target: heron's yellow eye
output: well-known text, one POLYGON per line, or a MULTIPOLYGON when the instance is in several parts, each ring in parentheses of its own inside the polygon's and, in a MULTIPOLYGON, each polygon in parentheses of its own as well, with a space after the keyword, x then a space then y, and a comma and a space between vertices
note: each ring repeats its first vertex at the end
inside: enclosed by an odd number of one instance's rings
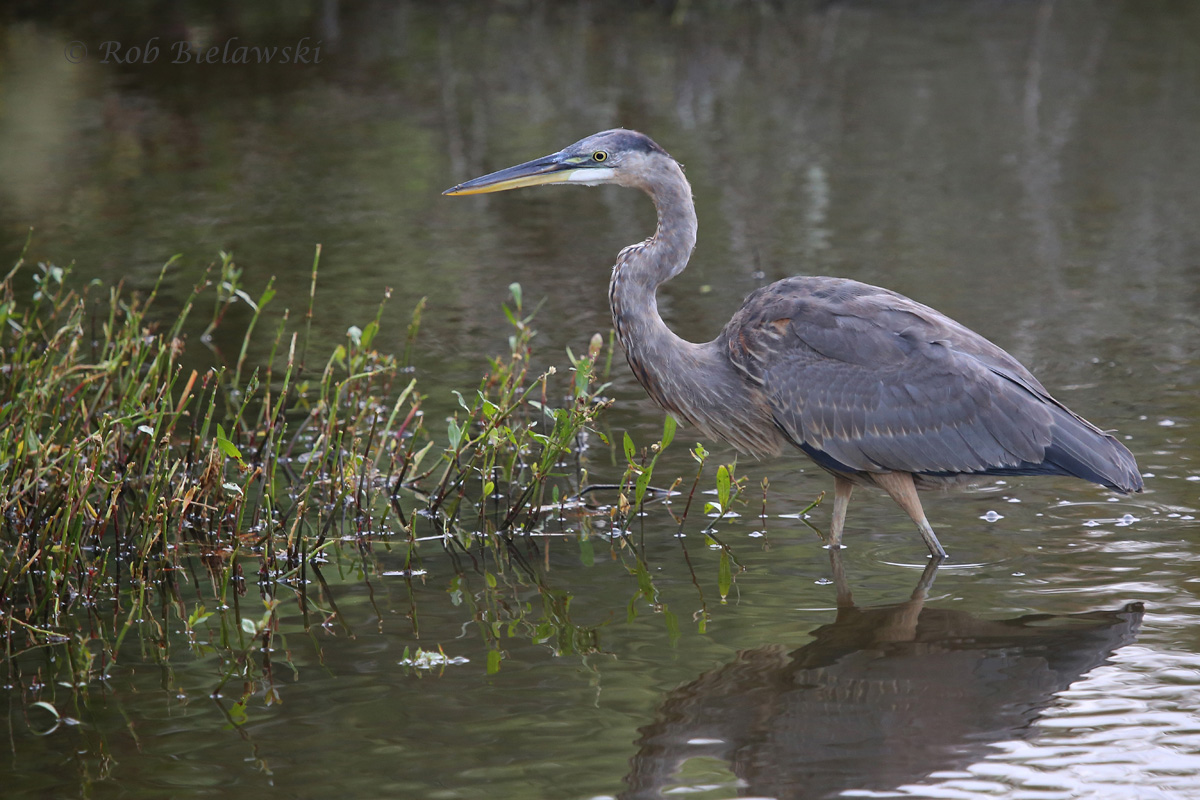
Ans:
POLYGON ((603 151, 595 151, 592 157, 595 162, 603 162, 607 160, 608 156, 607 152, 603 151))

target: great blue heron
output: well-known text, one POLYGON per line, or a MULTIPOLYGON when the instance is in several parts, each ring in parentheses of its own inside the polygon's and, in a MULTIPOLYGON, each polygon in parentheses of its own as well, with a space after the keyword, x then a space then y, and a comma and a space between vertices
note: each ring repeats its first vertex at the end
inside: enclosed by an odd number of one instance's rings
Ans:
POLYGON ((875 485, 887 492, 913 519, 934 559, 946 554, 924 514, 916 489, 960 486, 982 476, 1071 475, 1125 493, 1143 489, 1136 462, 1126 447, 1057 401, 1025 367, 998 346, 937 311, 887 289, 834 277, 792 277, 753 291, 717 338, 701 345, 686 341, 671 332, 657 311, 656 289, 685 269, 696 241, 697 221, 690 186, 677 162, 645 134, 617 128, 590 136, 553 154, 462 183, 444 192, 449 195, 477 194, 545 184, 618 185, 641 189, 653 199, 659 220, 653 237, 622 250, 612 271, 609 295, 614 327, 635 376, 657 404, 706 435, 755 456, 777 455, 790 443, 836 478, 829 544, 840 548, 846 511, 854 485, 875 485))

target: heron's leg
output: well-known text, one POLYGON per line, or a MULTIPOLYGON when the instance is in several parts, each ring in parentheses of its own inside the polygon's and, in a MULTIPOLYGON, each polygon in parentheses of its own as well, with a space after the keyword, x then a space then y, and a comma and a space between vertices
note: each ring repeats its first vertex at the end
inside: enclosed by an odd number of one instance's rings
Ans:
POLYGON ((889 473, 873 473, 871 476, 875 483, 885 490, 908 514, 916 524, 932 556, 938 560, 946 558, 946 552, 940 544, 923 511, 911 474, 907 472, 891 472, 889 473))
POLYGON ((854 604, 851 590, 846 576, 841 554, 839 548, 831 547, 829 552, 832 572, 835 586, 838 609, 853 608, 854 604))
POLYGON ((830 530, 830 551, 840 549, 845 518, 849 502, 853 491, 854 485, 851 481, 839 475, 835 475, 834 500, 830 530))

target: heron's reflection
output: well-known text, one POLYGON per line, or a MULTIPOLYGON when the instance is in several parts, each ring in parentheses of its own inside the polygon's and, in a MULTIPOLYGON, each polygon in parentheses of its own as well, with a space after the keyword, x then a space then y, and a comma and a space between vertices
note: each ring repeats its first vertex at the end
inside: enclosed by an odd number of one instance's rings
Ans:
POLYGON ((884 791, 917 781, 937 771, 961 769, 990 753, 989 743, 1031 736, 1031 725, 1054 695, 1109 658, 1113 651, 1133 641, 1143 612, 1139 603, 1116 610, 1064 616, 1030 615, 1000 621, 981 619, 965 612, 923 606, 937 566, 932 561, 908 602, 864 609, 854 606, 837 551, 832 552, 839 607, 835 621, 814 631, 814 641, 790 653, 775 645, 741 652, 736 660, 672 692, 661 705, 652 724, 642 729, 623 798, 652 798, 673 785, 676 772, 687 759, 706 756, 724 761, 740 781, 744 794, 778 798, 826 798, 849 790, 884 791))

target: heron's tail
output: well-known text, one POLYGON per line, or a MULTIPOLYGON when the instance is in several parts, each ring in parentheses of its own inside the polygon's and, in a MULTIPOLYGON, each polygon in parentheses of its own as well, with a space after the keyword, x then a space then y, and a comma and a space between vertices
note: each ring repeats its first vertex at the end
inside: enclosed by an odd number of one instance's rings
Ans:
POLYGON ((1054 467, 1063 474, 1071 475, 1124 493, 1139 492, 1143 490, 1143 481, 1134 457, 1130 451, 1113 436, 1104 432, 1063 406, 1059 405, 1053 408, 1052 441, 1045 454, 1045 465, 1054 467))

